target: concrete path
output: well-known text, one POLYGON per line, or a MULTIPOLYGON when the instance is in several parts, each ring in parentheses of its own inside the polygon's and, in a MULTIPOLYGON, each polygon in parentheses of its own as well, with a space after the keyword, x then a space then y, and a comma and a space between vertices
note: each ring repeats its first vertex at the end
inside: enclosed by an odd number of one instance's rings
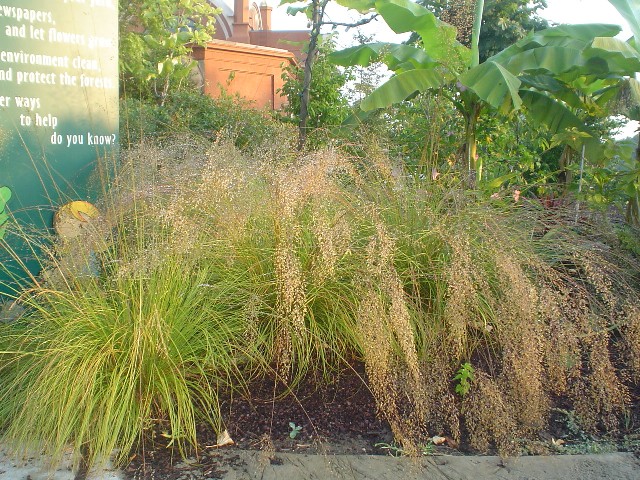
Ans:
MULTIPOLYGON (((191 480, 219 479, 230 480, 306 480, 342 479, 357 480, 464 480, 492 479, 503 480, 640 480, 640 460, 632 453, 615 453, 595 455, 519 457, 502 462, 500 458, 488 456, 432 456, 415 460, 381 456, 353 455, 312 455, 285 453, 276 453, 269 457, 262 452, 228 449, 211 455, 217 468, 201 468, 197 462, 176 465, 171 475, 172 479, 191 480)), ((53 472, 49 472, 39 459, 31 458, 16 462, 0 449, 0 480, 74 480, 72 469, 67 465, 53 472)), ((124 473, 109 468, 89 474, 88 480, 124 480, 124 473)), ((163 480, 159 471, 154 477, 158 480, 163 480)))
POLYGON ((270 458, 259 452, 252 451, 230 450, 221 454, 220 463, 215 476, 197 476, 192 469, 189 474, 178 478, 191 479, 217 478, 227 480, 322 480, 326 479, 371 480, 473 480, 483 479, 520 480, 640 480, 640 460, 632 453, 614 453, 597 455, 520 457, 503 462, 499 457, 483 456, 432 456, 415 460, 395 457, 355 455, 330 455, 276 454, 270 458))
MULTIPOLYGON (((72 470, 70 462, 63 462, 58 469, 51 471, 45 459, 39 457, 17 458, 11 455, 4 449, 0 447, 0 480, 74 480, 75 476, 72 470)), ((91 474, 87 479, 96 480, 123 480, 124 476, 121 471, 105 468, 91 474)))

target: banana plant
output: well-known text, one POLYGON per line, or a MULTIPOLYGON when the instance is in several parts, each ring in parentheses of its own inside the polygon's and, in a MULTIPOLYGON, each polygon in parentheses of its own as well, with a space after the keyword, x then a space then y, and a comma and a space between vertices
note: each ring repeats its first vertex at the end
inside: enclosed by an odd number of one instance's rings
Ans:
MULTIPOLYGON (((603 24, 581 25, 563 25, 532 33, 482 63, 478 61, 477 48, 484 0, 477 0, 471 50, 456 41, 456 28, 437 19, 428 9, 407 0, 337 0, 340 4, 364 13, 377 12, 396 33, 416 32, 420 38, 418 46, 377 43, 349 48, 333 54, 331 58, 335 63, 345 66, 366 66, 377 61, 384 62, 394 75, 360 103, 360 110, 370 112, 403 101, 419 93, 448 87, 448 98, 465 120, 465 159, 477 182, 482 179, 482 161, 477 158, 476 126, 481 114, 491 110, 506 114, 522 108, 535 123, 546 125, 552 135, 571 129, 587 134, 584 142, 590 156, 597 156, 602 149, 596 134, 574 113, 575 109, 588 109, 586 102, 592 101, 575 85, 589 86, 599 81, 604 89, 616 81, 609 79, 627 76, 640 69, 640 53, 631 51, 623 42, 607 42, 621 31, 620 26, 603 24)), ((633 4, 639 0, 618 0, 618 3, 633 4)))
MULTIPOLYGON (((620 59, 635 58, 640 57, 640 0, 608 0, 627 22, 633 36, 625 42, 614 38, 599 38, 594 41, 593 48, 619 52, 620 59)), ((618 173, 618 180, 622 182, 623 190, 627 198, 626 213, 626 220, 636 226, 640 225, 640 128, 634 155, 622 159, 618 173)), ((616 112, 626 116, 630 120, 640 121, 640 82, 637 78, 640 69, 636 69, 627 76, 621 75, 613 85, 608 85, 598 91, 599 95, 599 103, 606 106, 611 100, 615 101, 622 97, 627 99, 626 105, 616 112)))
POLYGON ((6 232, 6 223, 9 217, 5 210, 5 206, 11 197, 11 191, 8 187, 4 186, 0 188, 0 240, 2 240, 6 232))

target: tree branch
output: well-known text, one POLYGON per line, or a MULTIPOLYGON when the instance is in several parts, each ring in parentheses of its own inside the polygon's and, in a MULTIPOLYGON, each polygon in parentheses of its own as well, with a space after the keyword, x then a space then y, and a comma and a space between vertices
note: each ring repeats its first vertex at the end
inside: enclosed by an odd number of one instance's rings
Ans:
POLYGON ((323 26, 326 25, 330 25, 334 27, 340 26, 348 28, 353 28, 367 24, 378 17, 380 15, 376 13, 370 17, 366 18, 354 23, 348 23, 328 21, 323 21, 319 24, 323 26))

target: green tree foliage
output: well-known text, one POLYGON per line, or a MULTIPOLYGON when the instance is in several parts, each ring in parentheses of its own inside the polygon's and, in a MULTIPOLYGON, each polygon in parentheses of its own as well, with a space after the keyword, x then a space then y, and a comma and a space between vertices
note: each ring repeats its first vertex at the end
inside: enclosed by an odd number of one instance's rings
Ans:
POLYGON ((211 39, 214 32, 214 15, 218 12, 207 0, 119 0, 120 48, 120 63, 122 75, 122 90, 128 95, 138 98, 153 99, 162 105, 170 91, 178 90, 188 84, 195 63, 189 56, 191 44, 202 45, 211 39))
MULTIPOLYGON (((353 80, 354 76, 351 68, 340 69, 328 60, 328 55, 335 50, 335 42, 332 36, 321 38, 318 47, 318 52, 312 67, 312 75, 313 81, 310 86, 308 112, 308 118, 306 124, 307 133, 339 126, 351 111, 347 96, 343 93, 347 83, 353 80)), ((300 117, 302 94, 304 85, 305 71, 305 65, 296 64, 287 67, 283 73, 284 86, 278 91, 287 96, 288 102, 284 109, 289 118, 299 124, 300 117)), ((314 143, 320 141, 322 130, 315 135, 314 143)))
MULTIPOLYGON (((310 114, 310 103, 312 83, 314 78, 313 67, 318 55, 321 41, 321 31, 324 26, 330 26, 333 28, 340 26, 352 28, 368 23, 378 15, 373 15, 354 23, 346 23, 330 21, 325 18, 326 9, 330 0, 309 0, 303 6, 289 6, 287 10, 288 14, 294 16, 302 12, 307 17, 309 26, 311 27, 302 77, 298 114, 299 122, 299 136, 298 149, 300 150, 304 147, 307 140, 308 126, 308 122, 310 114)), ((295 3, 302 3, 298 0, 281 0, 280 5, 295 3)))
MULTIPOLYGON (((351 73, 353 77, 352 81, 348 84, 348 96, 351 104, 357 104, 374 91, 386 78, 386 73, 381 63, 373 63, 365 67, 363 66, 356 66, 352 68, 351 73)), ((352 37, 353 43, 357 45, 363 45, 375 41, 375 36, 366 35, 359 29, 352 37)))
POLYGON ((480 37, 480 62, 485 61, 505 48, 526 36, 529 32, 542 30, 549 27, 548 22, 537 15, 538 10, 546 7, 546 0, 540 0, 530 1, 526 0, 493 0, 485 2, 485 6, 480 37))
POLYGON ((544 127, 532 125, 522 112, 515 112, 508 117, 498 116, 484 116, 478 124, 479 156, 492 159, 491 163, 486 163, 486 177, 499 180, 494 182, 494 189, 503 185, 514 184, 523 187, 535 188, 534 194, 546 194, 551 186, 550 183, 555 183, 558 169, 557 163, 558 149, 551 147, 551 137, 544 127))
MULTIPOLYGON (((484 6, 479 43, 479 57, 481 62, 519 40, 525 37, 530 31, 538 31, 549 27, 548 22, 537 15, 538 10, 546 7, 546 0, 540 0, 531 1, 525 0, 486 0, 484 6)), ((474 0, 419 0, 417 3, 432 11, 439 19, 457 28, 457 39, 467 47, 471 47, 471 33, 473 21, 473 14, 474 0)), ((409 43, 414 43, 417 39, 417 35, 413 34, 409 43)))
MULTIPOLYGON (((478 51, 479 21, 474 22, 471 51, 456 39, 458 30, 436 18, 432 12, 408 0, 341 0, 341 3, 364 12, 377 11, 396 33, 415 32, 422 38, 418 46, 377 43, 354 47, 335 54, 331 57, 341 65, 363 65, 382 60, 396 74, 361 103, 362 110, 369 111, 387 107, 422 92, 447 89, 451 92, 449 99, 465 120, 465 139, 464 158, 469 169, 480 181, 483 165, 477 154, 477 127, 480 116, 490 111, 506 114, 524 108, 529 118, 537 124, 545 125, 552 135, 573 129, 587 134, 586 141, 593 156, 600 155, 601 146, 596 135, 571 109, 582 108, 597 92, 611 83, 611 76, 628 75, 640 67, 640 55, 630 54, 627 48, 612 42, 606 43, 620 31, 620 27, 609 25, 565 25, 532 33, 480 64, 478 51)), ((473 16, 477 20, 482 14, 482 0, 477 0, 473 16)))
MULTIPOLYGON (((639 132, 635 152, 624 155, 619 159, 615 173, 615 179, 620 185, 620 190, 626 198, 626 218, 628 222, 636 226, 640 226, 640 130, 639 132)), ((622 42, 616 39, 601 39, 596 46, 602 48, 617 48, 624 57, 635 58, 640 58, 640 0, 609 0, 627 22, 632 32, 632 37, 626 42, 622 42)), ((631 120, 640 121, 640 82, 637 78, 640 68, 626 76, 620 76, 617 84, 612 88, 606 89, 601 97, 604 102, 608 101, 608 95, 615 94, 614 104, 625 103, 625 107, 617 111, 631 120), (623 102, 618 101, 623 98, 623 102)))
POLYGON ((236 96, 224 95, 218 98, 213 98, 196 91, 185 90, 169 93, 164 105, 133 98, 128 98, 121 101, 120 112, 120 134, 123 146, 131 147, 148 138, 154 138, 154 142, 164 142, 171 138, 184 134, 194 135, 212 140, 229 139, 241 150, 250 154, 256 146, 264 146, 270 142, 278 142, 281 149, 288 144, 287 133, 291 127, 275 119, 270 113, 253 108, 250 102, 236 96))
POLYGON ((392 107, 388 113, 386 125, 378 129, 385 132, 389 139, 388 151, 393 158, 402 159, 403 163, 411 170, 425 176, 432 176, 438 172, 444 173, 454 164, 459 153, 463 123, 461 118, 446 98, 437 92, 419 95, 411 100, 403 102, 392 107))
POLYGON ((634 158, 635 144, 630 140, 624 140, 619 142, 611 152, 611 160, 602 164, 586 165, 583 172, 580 172, 578 163, 571 166, 575 178, 583 177, 580 182, 581 188, 579 199, 586 202, 593 209, 607 211, 612 207, 617 207, 621 211, 626 209, 627 221, 632 224, 636 223, 635 218, 628 213, 633 208, 639 186, 640 170, 634 158))

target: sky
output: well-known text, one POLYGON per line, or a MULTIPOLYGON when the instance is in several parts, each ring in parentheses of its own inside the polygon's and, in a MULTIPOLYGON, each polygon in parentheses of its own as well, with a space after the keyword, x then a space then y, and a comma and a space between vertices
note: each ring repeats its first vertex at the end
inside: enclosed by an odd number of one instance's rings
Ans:
MULTIPOLYGON (((547 0, 548 7, 540 12, 543 17, 553 22, 560 23, 611 23, 623 26, 623 38, 628 38, 631 34, 624 20, 607 0, 547 0)), ((306 17, 302 14, 292 17, 286 14, 287 6, 277 7, 278 0, 268 0, 269 4, 274 6, 273 14, 273 30, 305 29, 307 25, 306 17)), ((376 35, 377 40, 398 42, 404 40, 404 37, 396 35, 386 27, 383 21, 377 21, 361 29, 368 35, 376 35)), ((330 4, 328 15, 331 20, 343 22, 360 18, 357 14, 352 13, 334 4, 330 4)), ((341 35, 341 46, 346 47, 351 40, 352 35, 341 35)))
POLYGON ((542 16, 547 19, 558 23, 611 23, 619 25, 623 27, 623 38, 627 40, 631 35, 630 31, 626 22, 609 2, 605 0, 547 0, 548 7, 541 12, 542 16))
MULTIPOLYGON (((554 23, 609 23, 619 25, 624 28, 619 37, 625 40, 632 36, 627 23, 607 0, 547 0, 547 8, 539 12, 541 16, 554 23)), ((306 17, 302 14, 292 17, 286 14, 287 6, 278 7, 279 0, 268 0, 269 4, 274 6, 272 17, 274 30, 306 29, 307 25, 306 17)), ((383 21, 377 21, 360 28, 365 35, 375 35, 376 41, 400 42, 406 39, 407 35, 403 36, 397 35, 386 26, 383 21)), ((330 20, 345 22, 354 21, 360 18, 356 13, 351 13, 333 3, 328 10, 327 14, 330 20)), ((343 33, 338 37, 337 48, 345 48, 353 44, 353 31, 343 33)), ((632 136, 638 128, 637 122, 631 122, 619 133, 618 138, 624 138, 632 136)))

